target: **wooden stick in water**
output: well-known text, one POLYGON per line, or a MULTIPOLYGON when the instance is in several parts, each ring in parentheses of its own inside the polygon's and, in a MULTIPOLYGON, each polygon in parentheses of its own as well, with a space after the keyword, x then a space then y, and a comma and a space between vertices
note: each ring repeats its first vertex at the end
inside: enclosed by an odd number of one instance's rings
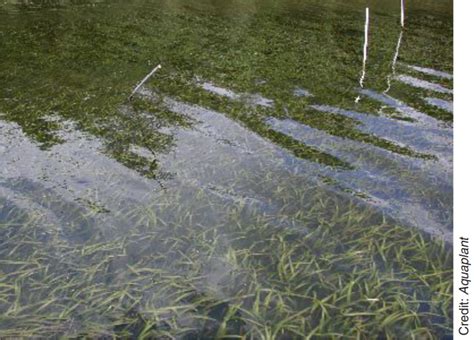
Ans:
POLYGON ((142 80, 134 89, 131 94, 128 98, 129 102, 133 97, 133 96, 145 83, 158 69, 161 69, 161 65, 159 63, 150 73, 145 76, 142 80))

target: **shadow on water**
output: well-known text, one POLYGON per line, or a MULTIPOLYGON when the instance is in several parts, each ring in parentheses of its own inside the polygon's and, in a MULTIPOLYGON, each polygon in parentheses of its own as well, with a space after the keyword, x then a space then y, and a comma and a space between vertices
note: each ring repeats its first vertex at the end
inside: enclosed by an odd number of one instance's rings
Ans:
POLYGON ((237 0, 233 1, 38 1, 7 1, 0 5, 0 320, 0 337, 59 337, 209 338, 238 336, 261 338, 334 338, 348 336, 367 338, 443 337, 452 334, 452 10, 450 1, 410 1, 406 8, 405 28, 400 32, 399 1, 369 1, 370 21, 363 88, 360 84, 366 1, 237 0), (128 101, 132 89, 159 63, 163 67, 128 101))

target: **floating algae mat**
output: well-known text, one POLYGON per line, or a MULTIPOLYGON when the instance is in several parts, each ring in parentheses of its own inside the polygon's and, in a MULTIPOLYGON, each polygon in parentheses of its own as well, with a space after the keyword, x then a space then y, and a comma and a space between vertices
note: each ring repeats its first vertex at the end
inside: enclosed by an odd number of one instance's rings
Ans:
POLYGON ((406 1, 404 29, 400 25, 400 1, 244 0, 220 1, 143 0, 117 1, 8 0, 0 3, 0 338, 88 338, 197 339, 222 338, 289 339, 347 338, 362 339, 448 339, 452 334, 452 1, 406 1), (370 10, 366 62, 363 68, 364 27, 367 6, 370 10), (160 63, 161 68, 129 98, 135 86, 160 63))

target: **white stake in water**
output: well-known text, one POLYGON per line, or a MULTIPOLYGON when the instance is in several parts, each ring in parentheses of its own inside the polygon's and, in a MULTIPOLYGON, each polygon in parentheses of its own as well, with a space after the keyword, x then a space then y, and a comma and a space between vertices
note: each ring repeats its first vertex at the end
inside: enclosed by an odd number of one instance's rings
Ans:
POLYGON ((404 11, 404 0, 401 0, 401 18, 400 16, 401 20, 400 18, 401 22, 401 27, 404 27, 404 22, 405 18, 404 11))
POLYGON ((363 87, 363 83, 365 78, 366 69, 366 65, 368 52, 368 43, 369 23, 369 9, 367 6, 366 11, 365 31, 364 39, 363 54, 363 67, 362 74, 360 80, 360 86, 363 87))
MULTIPOLYGON (((367 6, 366 11, 365 30, 364 37, 363 54, 363 58, 362 73, 359 82, 361 88, 365 87, 364 86, 364 82, 366 73, 366 66, 368 51, 368 43, 369 35, 368 37, 369 31, 369 9, 367 6)), ((360 96, 359 96, 355 99, 356 103, 360 101, 360 96)))
POLYGON ((159 64, 148 74, 143 79, 134 89, 129 97, 128 96, 129 102, 133 97, 133 96, 143 85, 158 69, 161 69, 161 65, 159 64))
POLYGON ((398 59, 399 53, 400 48, 403 36, 403 30, 401 30, 399 36, 396 47, 391 66, 392 72, 387 77, 387 87, 385 91, 384 92, 385 94, 388 93, 391 88, 391 81, 396 72, 396 64, 398 59))

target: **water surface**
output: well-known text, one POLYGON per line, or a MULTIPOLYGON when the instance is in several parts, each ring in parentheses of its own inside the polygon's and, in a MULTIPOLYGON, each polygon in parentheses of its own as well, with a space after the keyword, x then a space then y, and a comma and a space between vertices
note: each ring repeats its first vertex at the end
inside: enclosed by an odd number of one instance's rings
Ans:
POLYGON ((401 29, 399 1, 238 0, 232 1, 5 1, 0 8, 0 336, 52 336, 200 338, 243 336, 258 338, 350 337, 443 337, 452 334, 452 24, 452 1, 408 1, 405 28, 401 29), (368 55, 362 87, 365 7, 370 9, 368 55), (159 63, 163 67, 129 100, 133 88, 159 63))

